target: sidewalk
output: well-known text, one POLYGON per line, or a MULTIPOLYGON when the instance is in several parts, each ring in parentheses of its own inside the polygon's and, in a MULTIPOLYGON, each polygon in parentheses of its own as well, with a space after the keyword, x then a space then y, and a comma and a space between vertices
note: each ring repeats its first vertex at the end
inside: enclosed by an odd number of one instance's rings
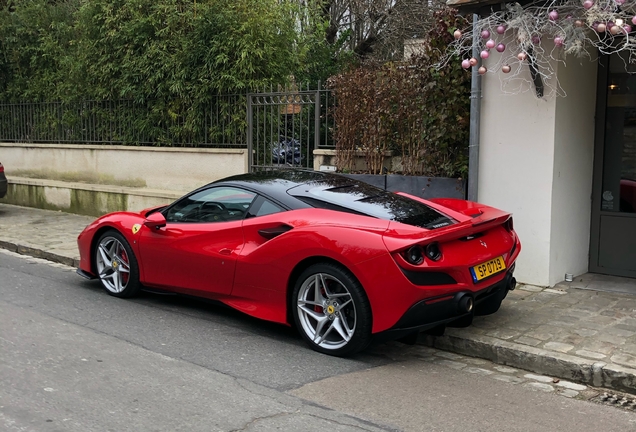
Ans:
MULTIPOLYGON (((497 313, 487 317, 476 317, 471 327, 460 329, 448 329, 443 337, 420 336, 420 343, 461 354, 488 359, 494 362, 597 387, 604 387, 636 394, 636 280, 634 280, 632 294, 605 292, 577 288, 587 286, 578 277, 572 284, 563 283, 550 290, 523 284, 510 293, 497 313)), ((0 247, 23 254, 39 257, 69 265, 76 266, 79 258, 76 243, 77 236, 94 218, 85 216, 0 204, 0 247)), ((604 278, 594 276, 594 286, 602 285, 604 278)), ((631 280, 623 280, 623 286, 631 287, 631 280)))

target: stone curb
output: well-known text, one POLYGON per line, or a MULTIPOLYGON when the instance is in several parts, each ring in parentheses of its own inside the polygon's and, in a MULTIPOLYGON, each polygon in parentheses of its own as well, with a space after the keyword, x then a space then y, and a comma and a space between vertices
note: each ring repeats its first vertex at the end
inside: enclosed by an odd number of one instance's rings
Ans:
POLYGON ((449 334, 439 337, 427 336, 419 340, 425 345, 439 349, 465 355, 486 359, 496 363, 532 371, 540 374, 573 381, 596 387, 602 387, 630 393, 636 395, 636 369, 551 351, 479 335, 458 335, 451 330, 449 334))
POLYGON ((1 248, 20 254, 43 259, 73 267, 79 267, 79 260, 70 257, 57 254, 40 249, 22 245, 2 240, 0 240, 0 248, 1 248))

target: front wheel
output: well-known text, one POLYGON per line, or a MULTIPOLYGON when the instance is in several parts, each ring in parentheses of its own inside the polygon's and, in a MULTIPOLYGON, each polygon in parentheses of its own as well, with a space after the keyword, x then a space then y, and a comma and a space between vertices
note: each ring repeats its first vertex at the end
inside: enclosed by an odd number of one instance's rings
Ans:
POLYGON ((313 265, 305 270, 296 282, 293 293, 293 316, 298 329, 311 348, 319 352, 336 356, 350 355, 360 351, 367 347, 371 340, 372 315, 368 298, 358 281, 346 269, 334 264, 325 263, 313 265))
POLYGON ((129 244, 123 236, 118 231, 107 231, 99 237, 94 250, 95 267, 101 283, 108 293, 114 296, 123 298, 135 296, 140 289, 138 264, 135 256, 129 244))

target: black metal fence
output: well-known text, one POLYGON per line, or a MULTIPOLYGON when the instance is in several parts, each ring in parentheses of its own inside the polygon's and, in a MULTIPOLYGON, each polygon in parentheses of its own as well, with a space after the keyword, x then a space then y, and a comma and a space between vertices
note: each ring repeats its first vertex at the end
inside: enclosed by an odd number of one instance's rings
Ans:
POLYGON ((216 96, 207 103, 196 108, 152 103, 140 103, 128 100, 106 101, 17 103, 0 103, 0 142, 56 143, 146 145, 196 147, 246 147, 246 95, 233 94, 216 96))
MULTIPOLYGON (((310 106, 312 113, 308 115, 308 109, 291 115, 283 109, 259 110, 256 121, 248 113, 249 98, 263 94, 272 95, 272 89, 249 94, 228 94, 211 97, 207 103, 191 106, 178 101, 141 103, 130 100, 104 101, 0 103, 0 142, 94 144, 190 147, 245 148, 249 146, 248 135, 262 137, 262 125, 281 125, 287 122, 298 126, 288 138, 299 139, 294 134, 315 134, 300 124, 300 117, 314 116, 314 108, 310 106), (250 132, 249 126, 255 129, 250 132)), ((316 129, 320 138, 311 142, 319 146, 332 146, 331 132, 333 127, 328 116, 334 101, 326 90, 318 90, 320 104, 318 111, 320 125, 316 129)), ((295 97, 299 91, 285 88, 276 94, 295 97)), ((287 136, 288 130, 286 125, 280 134, 287 136)))
POLYGON ((313 149, 333 146, 333 120, 331 113, 334 100, 329 91, 319 88, 313 89, 307 88, 287 88, 274 91, 248 94, 247 103, 249 171, 285 167, 294 167, 313 168, 313 149))

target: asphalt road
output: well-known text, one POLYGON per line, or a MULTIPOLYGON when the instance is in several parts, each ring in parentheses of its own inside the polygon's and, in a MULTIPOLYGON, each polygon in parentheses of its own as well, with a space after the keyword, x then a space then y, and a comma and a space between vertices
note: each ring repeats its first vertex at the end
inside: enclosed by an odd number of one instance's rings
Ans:
POLYGON ((492 365, 456 370, 451 361, 437 362, 422 349, 395 343, 379 345, 352 359, 339 359, 311 352, 292 329, 252 319, 223 306, 180 297, 145 294, 133 300, 120 300, 107 295, 96 282, 82 280, 71 269, 0 251, 0 431, 357 431, 396 430, 419 431, 561 431, 636 430, 636 413, 537 390, 521 384, 493 379, 486 372, 492 365))

